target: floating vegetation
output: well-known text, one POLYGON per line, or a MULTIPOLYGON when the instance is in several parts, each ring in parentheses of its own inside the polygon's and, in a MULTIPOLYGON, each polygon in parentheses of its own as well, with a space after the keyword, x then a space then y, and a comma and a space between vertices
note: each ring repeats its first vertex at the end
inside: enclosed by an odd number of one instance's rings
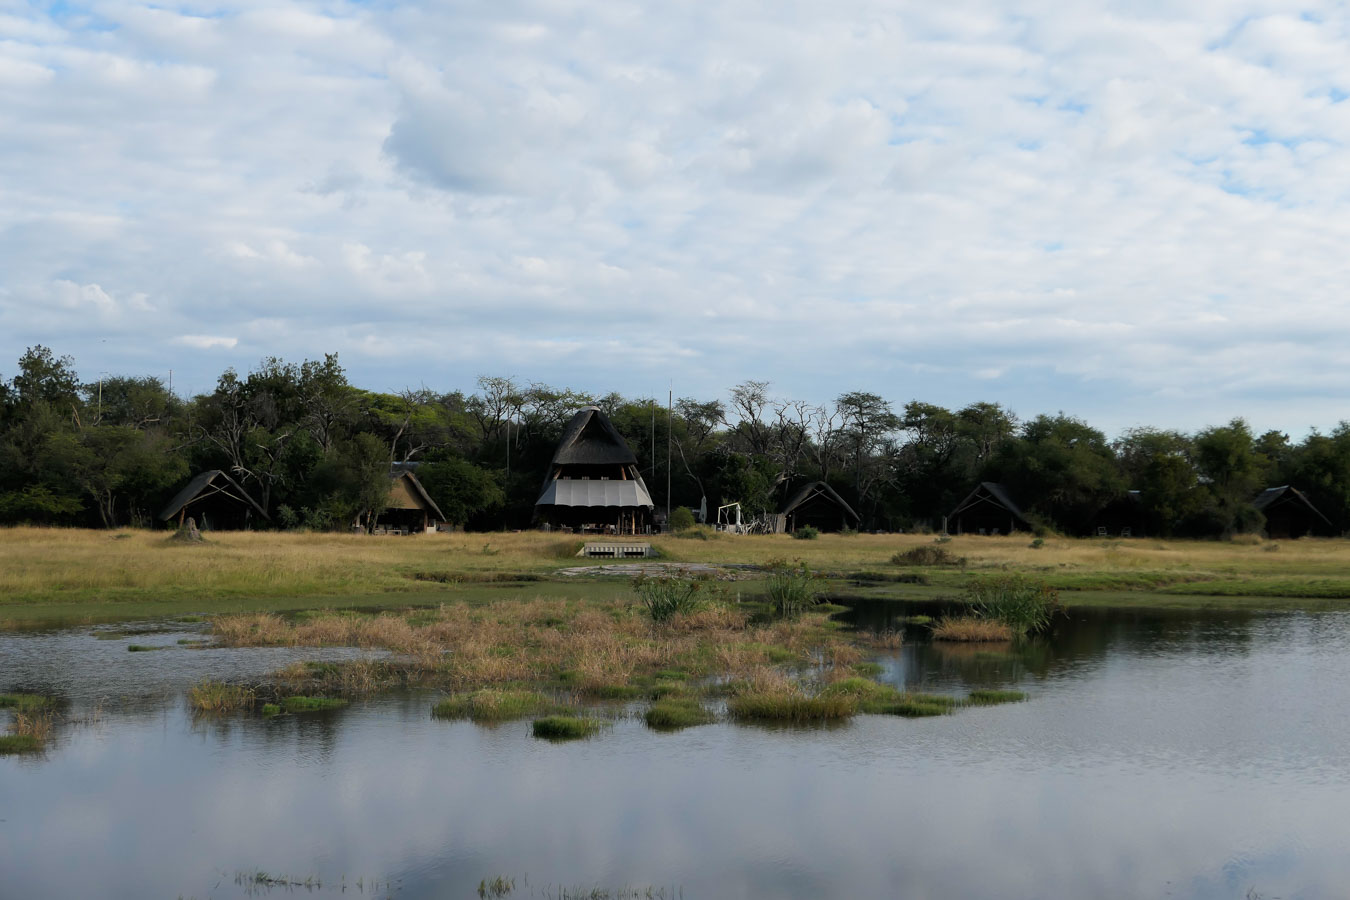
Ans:
MULTIPOLYGON (((732 695, 728 701, 728 712, 733 719, 744 721, 768 721, 807 724, 846 719, 852 716, 858 709, 859 697, 846 688, 828 689, 815 696, 807 694, 799 682, 773 670, 757 673, 749 682, 734 686, 732 695)), ((874 684, 863 679, 853 679, 858 683, 874 684)))
POLYGON ((480 898, 501 898, 510 895, 515 889, 515 879, 498 876, 490 880, 485 879, 481 881, 477 891, 480 898))
POLYGON ((170 645, 151 645, 129 644, 127 648, 128 652, 149 652, 170 649, 170 645))
POLYGON ((553 715, 533 720, 532 729, 534 737, 552 740, 569 740, 589 737, 597 732, 606 724, 600 720, 569 715, 553 715))
POLYGON ((43 744, 31 735, 15 734, 0 735, 0 755, 36 752, 43 750, 43 744))
POLYGON ((251 707, 255 701, 255 692, 249 687, 208 680, 189 689, 188 695, 189 703, 194 710, 202 712, 219 713, 251 707))
POLYGON ((499 722, 536 715, 557 705, 546 696, 535 691, 483 689, 477 691, 446 697, 433 706, 432 714, 438 718, 457 719, 469 719, 476 722, 499 722))
POLYGON ((41 695, 25 693, 12 693, 8 694, 0 694, 0 709, 13 709, 23 712, 41 709, 55 705, 55 699, 41 695))
POLYGON ((852 665, 852 670, 857 676, 871 677, 882 674, 885 670, 884 666, 879 663, 873 662, 859 662, 852 665))
POLYGON ((715 721, 715 715, 704 707, 696 697, 668 697, 653 704, 646 712, 644 718, 649 727, 660 730, 674 730, 706 724, 715 721))
POLYGON ((270 717, 279 715, 284 711, 281 705, 271 703, 263 704, 261 711, 263 716, 270 717))
POLYGON ((975 617, 948 617, 940 620, 932 626, 933 639, 937 641, 962 642, 1007 642, 1013 638, 1013 629, 1002 621, 975 617))
POLYGON ((280 706, 288 712, 295 713, 326 711, 342 707, 348 704, 347 699, 310 696, 290 696, 281 699, 280 706))
POLYGON ((981 689, 972 691, 967 699, 970 705, 985 706, 1026 701, 1028 695, 1022 691, 1010 690, 981 689))

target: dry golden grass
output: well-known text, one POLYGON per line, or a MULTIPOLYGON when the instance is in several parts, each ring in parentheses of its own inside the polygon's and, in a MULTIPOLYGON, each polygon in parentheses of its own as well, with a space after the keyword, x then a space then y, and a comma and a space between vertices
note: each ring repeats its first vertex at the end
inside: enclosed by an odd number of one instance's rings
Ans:
MULTIPOLYGON (((166 531, 103 531, 17 527, 0 529, 0 622, 90 621, 216 610, 272 610, 344 603, 387 607, 473 595, 483 597, 506 593, 496 582, 551 577, 559 568, 583 562, 569 555, 580 541, 544 533, 427 535, 403 537, 267 532, 210 532, 206 544, 186 545, 170 541, 166 531)), ((1303 598, 1350 598, 1350 541, 1339 539, 1269 542, 1049 539, 1035 549, 1025 535, 995 537, 961 536, 942 543, 943 549, 966 560, 966 567, 910 568, 930 578, 936 591, 958 586, 970 573, 1011 570, 1044 578, 1063 591, 1188 593, 1303 598)), ((668 561, 757 564, 800 559, 814 570, 837 574, 902 571, 889 561, 895 554, 934 544, 931 535, 823 535, 816 541, 794 541, 788 536, 722 536, 704 542, 659 536, 654 542, 668 561)), ((566 579, 545 593, 618 596, 628 587, 617 578, 598 583, 566 579)))
POLYGON ((220 616, 212 622, 218 641, 229 646, 351 646, 392 650, 395 659, 342 665, 327 663, 296 664, 277 674, 293 691, 361 694, 400 682, 433 683, 458 692, 517 684, 546 685, 604 697, 632 684, 650 682, 662 670, 739 680, 768 666, 850 666, 863 657, 850 634, 827 626, 824 612, 764 625, 751 623, 748 612, 719 604, 659 626, 646 618, 632 601, 569 601, 541 598, 486 604, 446 603, 433 610, 362 615, 337 613, 308 615, 292 621, 270 614, 220 616))
POLYGON ((977 643, 975 642, 1006 642, 1011 640, 1013 636, 1012 629, 1004 623, 988 619, 969 617, 953 617, 941 619, 933 625, 932 632, 934 641, 977 643))

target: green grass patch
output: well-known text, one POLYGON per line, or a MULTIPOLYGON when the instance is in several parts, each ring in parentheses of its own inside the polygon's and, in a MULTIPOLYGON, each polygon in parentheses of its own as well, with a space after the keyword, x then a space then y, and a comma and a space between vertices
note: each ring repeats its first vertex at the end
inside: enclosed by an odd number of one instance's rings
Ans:
POLYGON ((270 717, 279 715, 284 711, 281 705, 271 703, 263 704, 261 711, 263 716, 270 717))
POLYGON ((18 735, 0 735, 0 754, 11 754, 35 752, 40 751, 43 747, 42 743, 36 736, 20 734, 18 735))
POLYGON ((281 699, 281 706, 288 712, 295 713, 325 711, 343 707, 349 703, 346 699, 311 696, 291 696, 281 699))
POLYGON ((874 677, 883 673, 885 669, 883 665, 873 662, 861 662, 853 665, 851 669, 856 675, 864 677, 874 677))
POLYGON ((674 730, 706 724, 715 721, 715 714, 703 707, 695 697, 670 697, 652 704, 645 714, 644 719, 649 727, 659 730, 674 730))
POLYGON ((41 695, 24 693, 11 693, 9 694, 0 694, 0 709, 14 709, 19 712, 29 712, 51 707, 56 705, 55 699, 41 695))
POLYGON ((432 709, 432 714, 438 718, 453 719, 469 719, 476 722, 499 722, 535 715, 557 706, 546 695, 534 691, 482 689, 477 691, 449 696, 437 702, 432 709))
POLYGON ((150 652, 170 649, 170 645, 151 645, 129 644, 127 648, 128 652, 150 652))
POLYGON ((599 731, 605 723, 597 719, 565 715, 551 715, 533 720, 532 731, 534 737, 555 741, 579 739, 588 737, 599 731))
POLYGON ((1014 690, 979 689, 970 692, 967 701, 970 705, 985 706, 1026 701, 1027 697, 1026 693, 1014 690))
POLYGON ((844 720, 858 711, 858 698, 843 693, 825 694, 815 696, 786 692, 752 692, 733 696, 728 701, 728 713, 735 719, 745 721, 766 721, 799 724, 844 720))

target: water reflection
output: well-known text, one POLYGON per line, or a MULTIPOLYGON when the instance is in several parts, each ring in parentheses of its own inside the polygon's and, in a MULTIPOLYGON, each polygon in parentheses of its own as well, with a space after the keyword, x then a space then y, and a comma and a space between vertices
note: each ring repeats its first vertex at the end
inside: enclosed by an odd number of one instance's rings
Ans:
POLYGON ((242 896, 233 873, 258 870, 323 880, 322 896, 376 877, 398 898, 469 897, 483 878, 514 877, 518 896, 542 895, 545 886, 677 885, 687 897, 1247 897, 1342 897, 1350 876, 1343 811, 1350 807, 1350 727, 1339 713, 1350 699, 1350 618, 1342 614, 1202 616, 1089 613, 1063 620, 1045 641, 980 648, 910 643, 881 655, 885 681, 927 691, 1013 686, 1030 693, 1030 702, 919 721, 869 716, 831 730, 774 730, 717 725, 660 735, 629 718, 595 740, 557 746, 531 739, 527 722, 490 728, 431 720, 427 695, 406 694, 313 716, 193 718, 182 700, 183 687, 205 674, 251 677, 290 661, 269 651, 100 652, 86 632, 0 636, 0 688, 54 685, 76 711, 108 696, 100 723, 67 729, 44 757, 0 759, 0 895, 31 897, 242 896))

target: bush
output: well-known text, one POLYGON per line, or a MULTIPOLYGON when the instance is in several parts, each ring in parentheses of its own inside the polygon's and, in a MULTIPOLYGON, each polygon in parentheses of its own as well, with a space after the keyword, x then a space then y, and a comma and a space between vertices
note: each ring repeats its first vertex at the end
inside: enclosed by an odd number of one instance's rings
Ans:
POLYGON ((693 528, 696 523, 695 518, 691 510, 686 507, 677 507, 672 511, 669 522, 671 532, 681 532, 693 528))
POLYGON ((941 546, 921 545, 906 551, 895 553, 890 560, 892 564, 904 566, 964 566, 966 562, 965 557, 958 557, 941 546))
POLYGON ((1046 584, 1021 575, 1013 574, 973 580, 966 586, 964 599, 976 616, 1004 623, 1017 634, 1042 631, 1046 629, 1059 606, 1057 593, 1046 584))
POLYGON ((795 529, 792 533, 793 538, 799 540, 815 540, 819 535, 819 530, 812 526, 808 525, 804 525, 795 529))
POLYGON ((705 605, 704 597, 698 596, 703 584, 695 581, 664 576, 656 579, 641 577, 634 580, 634 590, 654 622, 666 623, 678 614, 688 615, 697 611, 705 605))
POLYGON ((782 566, 774 570, 768 581, 768 590, 771 602, 777 615, 787 618, 794 617, 818 602, 818 593, 816 583, 818 576, 809 569, 804 561, 795 567, 782 566))

